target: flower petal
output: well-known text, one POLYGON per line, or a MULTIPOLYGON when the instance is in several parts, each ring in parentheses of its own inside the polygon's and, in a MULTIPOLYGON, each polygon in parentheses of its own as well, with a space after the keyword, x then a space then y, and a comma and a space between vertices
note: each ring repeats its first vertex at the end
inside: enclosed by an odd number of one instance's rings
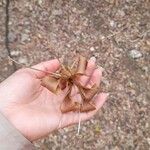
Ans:
POLYGON ((67 86, 67 80, 63 79, 60 79, 60 81, 59 86, 61 90, 64 90, 67 86))
POLYGON ((94 105, 94 104, 88 102, 84 102, 80 110, 80 112, 86 112, 95 110, 96 108, 94 105))
POLYGON ((62 65, 62 67, 60 71, 61 76, 65 78, 70 78, 72 74, 71 73, 68 67, 66 67, 62 65))
POLYGON ((95 84, 91 87, 93 88, 86 88, 84 87, 80 88, 81 93, 83 100, 87 101, 91 101, 91 100, 95 95, 98 91, 99 89, 99 87, 95 84))
POLYGON ((76 73, 79 74, 84 74, 86 69, 87 63, 87 62, 86 58, 80 55, 79 58, 79 60, 76 73))
POLYGON ((42 80, 42 84, 41 82, 42 86, 43 86, 47 88, 47 89, 53 93, 56 93, 58 88, 59 83, 59 79, 57 79, 53 77, 49 76, 45 76, 42 80))

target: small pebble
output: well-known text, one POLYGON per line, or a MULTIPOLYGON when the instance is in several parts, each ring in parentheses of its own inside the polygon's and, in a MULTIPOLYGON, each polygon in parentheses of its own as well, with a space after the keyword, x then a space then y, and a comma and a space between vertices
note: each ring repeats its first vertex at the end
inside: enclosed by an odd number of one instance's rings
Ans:
POLYGON ((95 50, 93 46, 92 48, 91 46, 90 51, 94 51, 95 50))
POLYGON ((28 62, 27 58, 23 57, 25 58, 19 58, 18 62, 19 60, 19 63, 23 64, 27 64, 28 62))
POLYGON ((9 25, 12 25, 13 24, 12 21, 9 21, 9 25))
POLYGON ((118 10, 118 15, 122 17, 126 16, 125 15, 125 12, 122 10, 118 10))
POLYGON ((112 19, 110 22, 110 26, 113 27, 117 26, 116 25, 116 24, 112 19))
POLYGON ((30 39, 28 34, 21 34, 21 42, 30 41, 30 39))
POLYGON ((29 21, 25 21, 24 24, 25 25, 30 25, 30 22, 29 21))
POLYGON ((106 38, 103 36, 100 37, 102 41, 103 40, 106 38))
POLYGON ((70 48, 72 46, 69 44, 67 44, 67 47, 70 48))
POLYGON ((14 42, 16 39, 17 38, 15 34, 11 32, 9 34, 9 40, 10 42, 14 42))
POLYGON ((11 50, 11 55, 14 56, 18 56, 20 52, 18 51, 14 51, 16 50, 12 51, 11 50))
POLYGON ((129 52, 129 56, 134 59, 136 59, 142 57, 142 53, 140 51, 136 50, 132 50, 129 52))
POLYGON ((147 141, 150 146, 150 138, 147 138, 147 141))
POLYGON ((53 12, 53 15, 57 16, 55 15, 61 15, 62 14, 62 10, 61 9, 55 10, 57 9, 53 10, 52 14, 53 12))
POLYGON ((38 3, 41 7, 43 2, 42 0, 38 0, 38 3))

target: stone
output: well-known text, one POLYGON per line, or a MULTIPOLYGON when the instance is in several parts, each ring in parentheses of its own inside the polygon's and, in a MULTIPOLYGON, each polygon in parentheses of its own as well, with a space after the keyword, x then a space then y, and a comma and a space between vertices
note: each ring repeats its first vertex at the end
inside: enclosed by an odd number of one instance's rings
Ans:
POLYGON ((7 50, 2 48, 1 50, 0 48, 0 60, 3 59, 5 59, 8 55, 7 50))
POLYGON ((55 15, 61 15, 62 14, 62 10, 61 9, 57 10, 55 10, 57 9, 53 10, 52 14, 53 12, 53 15, 57 16, 55 15))
POLYGON ((21 53, 20 52, 16 50, 12 50, 11 53, 12 56, 17 56, 21 53))
POLYGON ((112 27, 116 27, 116 23, 112 20, 110 22, 110 26, 112 27))
POLYGON ((25 20, 24 25, 30 25, 30 21, 26 21, 25 20))
POLYGON ((38 5, 41 6, 42 6, 43 2, 43 0, 38 0, 38 5))
POLYGON ((118 10, 118 15, 122 17, 126 16, 125 15, 125 12, 122 10, 118 10))
POLYGON ((94 51, 95 49, 96 48, 92 47, 91 46, 90 51, 94 51))
POLYGON ((139 51, 134 49, 129 52, 129 56, 134 59, 137 59, 142 57, 142 53, 139 51))
POLYGON ((9 34, 9 42, 14 42, 17 38, 15 34, 11 32, 9 34))
POLYGON ((103 36, 101 36, 100 39, 103 40, 106 38, 103 36))
POLYGON ((147 138, 147 141, 150 146, 150 138, 147 138))
POLYGON ((22 35, 21 33, 21 42, 30 41, 30 38, 28 34, 23 33, 22 35))
POLYGON ((11 21, 10 20, 8 24, 11 25, 14 23, 11 21))
POLYGON ((65 45, 69 48, 72 46, 69 44, 65 45))
POLYGON ((19 57, 19 61, 18 59, 19 63, 23 64, 27 64, 28 62, 27 58, 23 57, 21 57, 20 59, 19 57))

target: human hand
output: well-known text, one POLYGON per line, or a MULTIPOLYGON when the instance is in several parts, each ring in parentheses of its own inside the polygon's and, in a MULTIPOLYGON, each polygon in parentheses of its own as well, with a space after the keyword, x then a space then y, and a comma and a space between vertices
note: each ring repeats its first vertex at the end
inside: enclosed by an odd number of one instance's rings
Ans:
MULTIPOLYGON (((51 92, 41 85, 41 79, 47 74, 40 71, 33 70, 29 68, 24 68, 26 69, 21 69, 17 71, 4 81, 0 85, 0 110, 6 117, 25 137, 31 141, 33 141, 42 137, 59 128, 60 120, 61 118, 61 128, 62 128, 79 122, 79 116, 77 112, 71 112, 62 114, 60 110, 60 106, 63 100, 67 93, 67 90, 65 90, 56 95, 51 92)), ((100 80, 102 76, 102 70, 99 68, 96 69, 95 62, 93 59, 90 59, 87 66, 86 73, 89 77, 81 77, 80 82, 83 84, 97 83, 95 84, 100 85, 100 80)), ((85 113, 80 113, 80 117, 82 121, 91 118, 102 106, 106 99, 109 94, 103 93, 99 93, 95 98, 96 110, 85 113)), ((34 68, 42 70, 46 72, 55 72, 60 66, 59 61, 56 59, 45 62, 43 62, 32 67, 34 68)))

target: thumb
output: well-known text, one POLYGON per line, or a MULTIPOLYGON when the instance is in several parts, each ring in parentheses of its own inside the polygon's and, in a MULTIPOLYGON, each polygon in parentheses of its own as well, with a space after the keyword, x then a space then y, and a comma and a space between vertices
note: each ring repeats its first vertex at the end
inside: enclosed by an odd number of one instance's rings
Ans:
POLYGON ((31 67, 32 69, 33 67, 32 71, 30 68, 30 72, 34 74, 37 78, 41 78, 45 76, 46 74, 54 72, 58 70, 60 66, 60 64, 58 60, 59 59, 53 59, 53 60, 42 62, 38 64, 31 67))

